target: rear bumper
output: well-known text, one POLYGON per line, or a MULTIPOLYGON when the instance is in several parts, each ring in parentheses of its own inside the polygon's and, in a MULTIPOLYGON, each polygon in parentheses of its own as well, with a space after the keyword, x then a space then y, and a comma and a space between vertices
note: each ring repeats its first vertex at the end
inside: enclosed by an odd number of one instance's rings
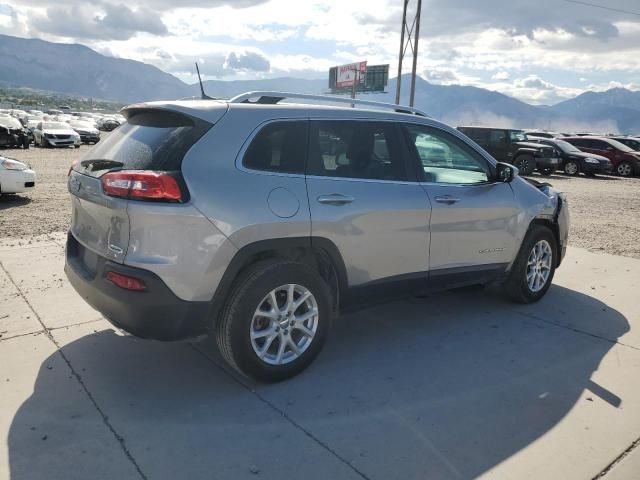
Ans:
POLYGON ((80 134, 80 138, 82 143, 98 143, 100 140, 100 136, 95 134, 80 134))
POLYGON ((210 302, 189 302, 178 298, 157 275, 149 271, 120 264, 110 261, 85 248, 69 232, 67 242, 65 272, 71 284, 87 303, 97 310, 114 325, 138 337, 165 341, 189 339, 207 334, 212 321, 210 317, 210 302), (123 289, 106 280, 105 275, 110 271, 135 277, 144 281, 147 288, 143 293, 123 289))

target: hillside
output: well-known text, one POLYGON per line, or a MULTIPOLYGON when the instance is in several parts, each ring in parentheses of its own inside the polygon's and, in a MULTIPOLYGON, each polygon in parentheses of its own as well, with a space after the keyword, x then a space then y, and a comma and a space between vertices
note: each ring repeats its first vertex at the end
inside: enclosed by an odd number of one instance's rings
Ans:
MULTIPOLYGON (((53 43, 35 39, 24 39, 0 34, 0 85, 12 87, 25 87, 64 94, 129 103, 148 100, 173 99, 200 95, 199 86, 186 84, 172 75, 145 63, 102 55, 82 45, 53 43)), ((476 124, 522 128, 541 128, 565 131, 596 131, 601 132, 640 133, 640 93, 618 88, 603 92, 589 92, 551 107, 530 105, 501 93, 471 86, 432 84, 419 77, 416 86, 416 106, 436 118, 454 125, 476 124)), ((326 92, 328 81, 290 78, 239 81, 205 81, 205 89, 210 96, 226 98, 251 90, 273 90, 320 94, 326 92)), ((371 94, 362 97, 374 100, 393 102, 395 98, 395 79, 390 79, 387 93, 371 94)), ((403 96, 400 103, 408 104, 409 76, 403 77, 403 96)))

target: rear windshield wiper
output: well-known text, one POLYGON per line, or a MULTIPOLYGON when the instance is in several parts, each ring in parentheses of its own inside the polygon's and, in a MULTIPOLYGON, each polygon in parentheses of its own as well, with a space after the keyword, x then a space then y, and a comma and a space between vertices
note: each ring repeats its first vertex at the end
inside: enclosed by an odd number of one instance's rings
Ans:
POLYGON ((119 161, 104 159, 94 159, 92 160, 85 160, 80 163, 81 167, 91 172, 114 169, 115 168, 123 167, 124 163, 119 161))

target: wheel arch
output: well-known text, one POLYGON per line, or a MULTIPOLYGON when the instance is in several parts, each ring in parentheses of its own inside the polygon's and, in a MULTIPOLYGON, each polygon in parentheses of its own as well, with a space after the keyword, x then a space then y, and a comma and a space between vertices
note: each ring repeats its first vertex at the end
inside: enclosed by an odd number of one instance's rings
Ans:
POLYGON ((560 249, 561 251, 562 245, 560 239, 560 233, 558 224, 552 216, 544 215, 539 215, 532 220, 526 232, 522 242, 524 243, 524 239, 527 235, 532 229, 535 225, 543 226, 549 229, 553 234, 555 240, 556 252, 557 252, 556 259, 556 263, 555 267, 560 266, 561 260, 560 249))
POLYGON ((241 248, 235 255, 229 264, 211 300, 211 315, 215 320, 223 307, 237 278, 248 268, 258 262, 273 259, 292 260, 304 263, 317 270, 320 275, 329 287, 332 295, 332 307, 334 315, 338 312, 341 298, 347 288, 347 276, 344 261, 336 245, 330 240, 320 237, 290 237, 292 238, 270 239, 253 242, 241 248))

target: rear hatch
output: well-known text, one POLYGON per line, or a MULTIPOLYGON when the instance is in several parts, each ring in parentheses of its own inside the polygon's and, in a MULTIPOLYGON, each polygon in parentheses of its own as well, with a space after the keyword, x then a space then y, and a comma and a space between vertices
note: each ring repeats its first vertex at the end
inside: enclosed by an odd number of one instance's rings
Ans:
POLYGON ((87 152, 81 160, 74 163, 69 175, 68 188, 72 196, 72 213, 71 234, 84 249, 77 253, 83 256, 89 268, 96 254, 123 264, 129 244, 130 221, 127 211, 128 202, 182 203, 188 201, 188 192, 181 175, 182 160, 188 151, 211 127, 212 123, 186 114, 161 108, 142 106, 127 111, 128 121, 109 136, 87 152))

